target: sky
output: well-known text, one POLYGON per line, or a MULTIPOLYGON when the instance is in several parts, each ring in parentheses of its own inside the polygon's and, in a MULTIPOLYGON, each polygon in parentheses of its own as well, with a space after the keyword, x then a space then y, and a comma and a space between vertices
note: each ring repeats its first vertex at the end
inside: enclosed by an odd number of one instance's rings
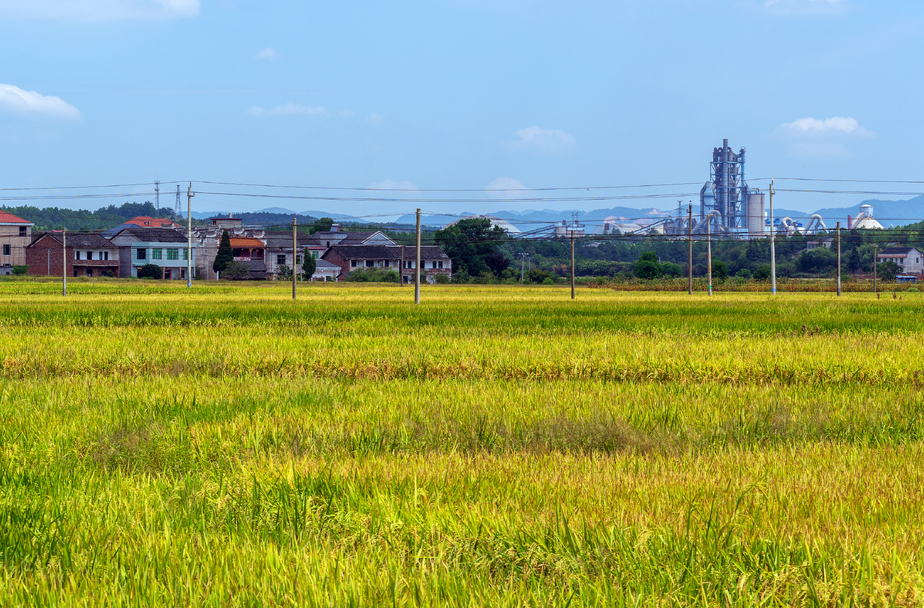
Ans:
POLYGON ((794 188, 916 193, 924 185, 787 182, 786 177, 875 180, 920 180, 924 83, 919 66, 924 50, 924 3, 910 1, 824 0, 394 0, 388 2, 253 0, 0 0, 0 189, 139 184, 98 190, 2 192, 4 205, 33 204, 88 208, 152 198, 150 182, 163 181, 162 205, 173 206, 177 181, 193 181, 195 210, 245 211, 274 207, 356 214, 400 214, 420 206, 432 212, 486 212, 504 209, 594 209, 617 206, 671 208, 700 190, 692 185, 607 189, 594 187, 705 183, 713 149, 727 138, 732 149, 747 148, 746 176, 751 187, 766 188, 763 178, 778 177, 775 206, 801 210, 852 205, 865 198, 911 198, 903 196, 787 192, 794 188), (393 189, 400 191, 257 188, 204 182, 393 189), (113 198, 35 200, 22 198, 63 193, 113 194, 113 198), (322 200, 228 195, 319 196, 322 200), (562 191, 521 190, 556 187, 581 188, 562 191), (655 193, 660 199, 618 199, 655 193), (387 200, 326 200, 322 197, 387 200))

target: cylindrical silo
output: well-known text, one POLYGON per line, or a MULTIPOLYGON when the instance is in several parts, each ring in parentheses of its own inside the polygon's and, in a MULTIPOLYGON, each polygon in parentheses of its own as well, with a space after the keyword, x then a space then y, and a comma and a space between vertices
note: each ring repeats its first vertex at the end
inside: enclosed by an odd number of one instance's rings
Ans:
POLYGON ((747 221, 746 224, 749 238, 762 238, 765 234, 765 199, 763 193, 751 192, 747 195, 746 206, 747 221))

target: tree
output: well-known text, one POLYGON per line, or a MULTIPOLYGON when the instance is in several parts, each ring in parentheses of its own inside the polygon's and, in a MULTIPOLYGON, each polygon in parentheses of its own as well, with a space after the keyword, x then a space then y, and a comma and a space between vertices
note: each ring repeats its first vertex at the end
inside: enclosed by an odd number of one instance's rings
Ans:
POLYGON ((752 277, 756 280, 766 280, 770 278, 771 274, 771 268, 770 264, 759 264, 755 270, 752 277))
POLYGON ((315 272, 317 266, 316 261, 309 249, 305 248, 303 255, 303 261, 302 265, 303 277, 306 280, 310 280, 315 272))
POLYGON ((159 265, 153 264, 146 264, 140 267, 137 272, 137 278, 163 279, 163 270, 159 265))
POLYGON ((671 262, 665 262, 660 265, 661 275, 668 277, 681 277, 683 268, 678 264, 671 262))
POLYGON ((455 224, 437 232, 434 240, 452 260, 454 271, 464 271, 471 275, 476 276, 490 270, 486 260, 497 248, 498 243, 504 238, 505 232, 498 226, 492 226, 490 220, 485 218, 468 218, 460 221, 455 224))
POLYGON ((728 270, 727 266, 724 262, 720 260, 715 260, 712 265, 712 279, 718 283, 724 282, 728 278, 728 270))
POLYGON ((217 252, 216 257, 213 263, 213 270, 217 273, 222 273, 227 269, 230 264, 234 262, 233 255, 233 250, 231 246, 229 233, 225 229, 222 234, 217 252))
POLYGON ((283 264, 276 267, 276 275, 277 279, 282 280, 291 280, 292 276, 292 271, 287 265, 283 264))
POLYGON ((901 268, 898 264, 891 260, 878 264, 878 277, 884 281, 894 281, 897 275, 901 272, 901 268))
POLYGON ((222 274, 222 279, 233 280, 246 280, 250 278, 250 269, 247 263, 240 261, 236 261, 232 260, 226 267, 222 274))
POLYGON ((309 234, 313 234, 317 232, 328 232, 332 227, 334 222, 332 218, 326 217, 317 219, 310 227, 309 230, 309 234))
POLYGON ((645 280, 650 280, 661 276, 662 271, 661 266, 658 262, 658 258, 656 252, 643 252, 635 264, 634 270, 636 277, 645 280))
POLYGON ((853 248, 847 258, 847 271, 851 273, 857 272, 861 270, 862 266, 859 250, 858 248, 853 248))
POLYGON ((495 276, 500 277, 504 270, 505 270, 511 265, 511 260, 504 255, 500 250, 496 250, 486 258, 485 261, 488 266, 495 276))

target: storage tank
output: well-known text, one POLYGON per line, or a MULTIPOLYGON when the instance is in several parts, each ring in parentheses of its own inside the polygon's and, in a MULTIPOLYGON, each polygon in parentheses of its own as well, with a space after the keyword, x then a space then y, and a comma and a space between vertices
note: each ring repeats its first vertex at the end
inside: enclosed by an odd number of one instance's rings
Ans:
POLYGON ((746 225, 749 239, 762 238, 765 234, 765 194, 757 192, 751 192, 747 194, 746 203, 746 212, 747 220, 746 225))

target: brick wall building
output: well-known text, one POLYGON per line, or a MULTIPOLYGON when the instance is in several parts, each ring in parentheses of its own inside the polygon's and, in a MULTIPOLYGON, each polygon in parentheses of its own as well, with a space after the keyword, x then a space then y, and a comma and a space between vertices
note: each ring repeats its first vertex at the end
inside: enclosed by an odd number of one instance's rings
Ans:
POLYGON ((31 241, 32 229, 33 224, 23 219, 4 211, 0 210, 0 266, 10 269, 14 266, 26 265, 25 250, 31 241))
POLYGON ((62 233, 46 233, 39 235, 25 250, 26 264, 29 268, 29 275, 60 276, 66 260, 68 277, 87 276, 91 277, 112 276, 119 277, 119 249, 112 242, 98 234, 68 234, 66 238, 67 250, 63 250, 62 233))

